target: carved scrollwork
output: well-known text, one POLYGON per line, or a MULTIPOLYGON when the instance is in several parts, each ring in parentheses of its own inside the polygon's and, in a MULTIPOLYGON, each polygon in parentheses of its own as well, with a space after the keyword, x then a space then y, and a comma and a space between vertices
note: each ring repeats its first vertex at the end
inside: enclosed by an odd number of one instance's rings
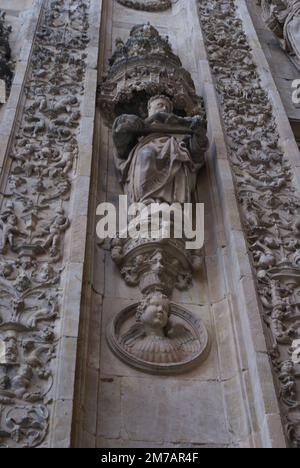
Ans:
POLYGON ((56 349, 60 337, 58 333, 61 316, 63 258, 65 233, 70 228, 69 203, 78 154, 77 138, 81 116, 80 109, 86 66, 86 50, 88 42, 88 0, 46 0, 43 15, 36 34, 31 62, 26 84, 26 99, 22 116, 14 137, 10 153, 11 167, 6 181, 0 213, 0 445, 10 447, 35 447, 45 443, 51 415, 56 349))
POLYGON ((293 182, 291 166, 285 158, 279 143, 279 135, 270 100, 262 86, 254 61, 251 48, 244 33, 242 21, 237 17, 235 1, 201 0, 199 4, 200 16, 212 72, 215 78, 228 140, 228 147, 233 171, 241 205, 244 226, 256 273, 258 289, 262 303, 270 348, 270 352, 278 385, 283 417, 287 428, 287 434, 293 447, 300 447, 299 429, 300 385, 300 365, 292 360, 293 342, 300 338, 300 311, 299 307, 300 287, 300 266, 299 262, 300 242, 300 199, 293 182))

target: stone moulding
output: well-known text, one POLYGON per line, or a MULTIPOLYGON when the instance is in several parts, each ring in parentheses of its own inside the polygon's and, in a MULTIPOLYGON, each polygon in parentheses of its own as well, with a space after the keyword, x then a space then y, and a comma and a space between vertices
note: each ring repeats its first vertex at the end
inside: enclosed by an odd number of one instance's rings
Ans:
POLYGON ((243 25, 237 11, 237 3, 233 0, 229 0, 225 3, 216 1, 198 1, 201 23, 210 64, 217 90, 228 140, 229 155, 238 195, 249 249, 256 274, 256 278, 266 330, 269 353, 273 363, 275 379, 282 410, 282 417, 286 430, 286 435, 292 447, 300 448, 299 383, 300 367, 292 358, 294 350, 293 343, 300 338, 300 316, 299 312, 300 270, 299 258, 300 244, 300 199, 293 181, 291 165, 285 157, 279 142, 279 133, 271 102, 263 87, 243 25))
POLYGON ((129 8, 137 10, 141 10, 145 11, 154 12, 164 11, 170 9, 172 5, 172 1, 170 0, 117 0, 118 3, 129 8))
POLYGON ((40 3, 42 12, 35 35, 29 69, 25 78, 26 100, 7 155, 8 176, 2 178, 1 189, 3 197, 0 215, 0 384, 0 445, 5 448, 36 447, 45 447, 50 445, 49 427, 53 419, 59 363, 57 356, 64 342, 61 332, 66 313, 63 307, 64 288, 69 274, 65 252, 65 234, 71 227, 71 199, 79 149, 79 133, 82 120, 81 113, 87 57, 90 0, 46 0, 40 3))
MULTIPOLYGON (((143 372, 158 375, 169 375, 178 374, 189 371, 198 366, 207 358, 210 351, 210 341, 208 332, 202 320, 195 318, 191 313, 175 304, 171 304, 171 319, 178 321, 174 328, 177 326, 178 331, 176 336, 170 332, 170 337, 160 338, 161 342, 156 340, 153 344, 154 351, 148 343, 143 343, 146 339, 142 331, 139 335, 135 337, 135 331, 129 334, 127 341, 131 344, 136 338, 136 341, 140 340, 142 351, 139 348, 135 356, 132 345, 126 346, 126 341, 124 338, 128 332, 128 322, 134 323, 134 318, 140 304, 136 304, 121 311, 108 326, 107 331, 107 340, 110 347, 114 354, 125 363, 143 372), (168 351, 170 354, 170 363, 163 362, 168 351), (141 357, 144 354, 152 358, 152 362, 141 357), (162 349, 161 354, 157 350, 158 346, 162 349), (181 354, 182 349, 186 346, 186 351, 181 354), (167 350, 162 346, 166 340, 166 345, 167 350), (171 350, 168 348, 172 346, 171 350), (171 362, 174 360, 178 362, 171 362)), ((132 328, 137 328, 134 324, 132 328)))

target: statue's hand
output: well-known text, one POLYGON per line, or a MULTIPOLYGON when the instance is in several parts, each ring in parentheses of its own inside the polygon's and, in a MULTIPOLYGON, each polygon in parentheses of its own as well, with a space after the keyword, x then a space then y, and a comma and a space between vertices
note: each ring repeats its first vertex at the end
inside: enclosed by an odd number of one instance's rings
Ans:
POLYGON ((114 124, 113 129, 113 133, 116 134, 120 133, 133 132, 136 130, 140 130, 144 128, 144 122, 137 116, 124 114, 117 118, 114 124))
POLYGON ((151 116, 146 119, 145 120, 145 124, 160 123, 165 123, 166 120, 169 116, 169 114, 160 112, 161 113, 157 113, 151 116))
POLYGON ((195 116, 191 118, 191 128, 192 130, 196 130, 200 128, 198 127, 201 127, 202 122, 202 118, 199 116, 195 116))

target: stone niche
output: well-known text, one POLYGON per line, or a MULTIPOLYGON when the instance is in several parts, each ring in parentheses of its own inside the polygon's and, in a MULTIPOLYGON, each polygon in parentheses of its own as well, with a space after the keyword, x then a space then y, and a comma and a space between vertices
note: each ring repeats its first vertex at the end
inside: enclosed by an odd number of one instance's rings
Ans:
MULTIPOLYGON (((212 108, 208 107, 209 123, 207 133, 206 114, 201 94, 202 78, 197 65, 200 26, 194 2, 177 1, 162 15, 152 12, 121 8, 118 2, 104 3, 103 20, 106 26, 102 31, 98 93, 97 124, 91 218, 100 202, 118 203, 118 195, 125 193, 135 201, 149 195, 134 188, 142 187, 131 178, 121 159, 135 158, 138 142, 122 137, 123 125, 142 137, 149 110, 153 106, 161 105, 173 124, 179 122, 193 135, 197 129, 198 140, 197 159, 199 165, 196 182, 189 194, 196 200, 205 203, 206 239, 203 250, 192 255, 178 242, 167 243, 153 242, 136 243, 120 238, 115 238, 110 247, 95 239, 88 247, 85 302, 83 316, 85 321, 81 329, 77 397, 76 401, 78 425, 74 434, 74 446, 85 447, 225 447, 248 443, 249 435, 246 412, 232 321, 233 305, 226 284, 230 269, 225 262, 221 222, 216 220, 215 211, 220 200, 214 201, 216 183, 210 167, 213 157, 213 144, 208 150, 206 135, 214 136, 216 119, 212 108), (163 329, 163 336, 153 335, 149 338, 149 307, 159 309, 158 328, 163 329), (173 333, 171 324, 174 320, 176 324, 173 333), (157 95, 161 102, 152 102, 157 95)), ((150 186, 154 199, 159 191, 150 186)), ((95 221, 90 227, 91 236, 95 231, 95 221)))
MULTIPOLYGON (((163 231, 170 233, 176 229, 175 220, 182 226, 184 203, 191 203, 195 197, 197 176, 204 164, 204 158, 207 145, 205 112, 201 100, 197 95, 191 75, 183 68, 180 60, 173 52, 168 39, 161 36, 155 27, 149 23, 133 26, 126 44, 119 38, 116 42, 116 50, 109 63, 110 67, 107 77, 100 86, 99 93, 100 106, 109 126, 113 117, 113 137, 116 168, 129 203, 144 203, 144 208, 139 214, 139 224, 145 234, 148 229, 149 214, 157 215, 157 222, 151 238, 140 236, 134 239, 120 234, 111 244, 112 258, 119 268, 124 281, 128 286, 139 287, 142 294, 141 300, 136 306, 124 310, 112 321, 107 333, 108 344, 117 357, 129 365, 142 371, 157 374, 174 374, 184 372, 194 367, 208 355, 209 335, 204 322, 187 311, 170 303, 174 287, 183 291, 193 286, 193 273, 201 267, 203 254, 200 249, 191 251, 186 249, 185 241, 175 236, 162 236, 163 231), (174 220, 166 216, 175 202, 174 220)), ((135 227, 128 221, 129 232, 135 227)))

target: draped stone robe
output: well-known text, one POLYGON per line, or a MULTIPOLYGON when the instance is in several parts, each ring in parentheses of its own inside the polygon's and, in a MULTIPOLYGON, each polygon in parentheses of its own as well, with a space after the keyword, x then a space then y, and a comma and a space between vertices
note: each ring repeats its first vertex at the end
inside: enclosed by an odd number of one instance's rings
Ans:
POLYGON ((206 145, 205 129, 200 128, 192 135, 190 126, 194 119, 185 119, 169 114, 172 118, 172 130, 166 121, 160 128, 161 132, 157 133, 153 123, 153 134, 149 129, 142 120, 135 116, 123 115, 116 120, 113 131, 115 145, 117 150, 115 157, 116 166, 121 177, 121 181, 130 203, 137 202, 164 202, 169 204, 177 202, 181 204, 191 202, 196 185, 197 174, 204 162, 204 149, 206 145), (137 137, 137 132, 142 134, 145 129, 148 134, 137 137), (181 133, 177 133, 179 126, 173 123, 181 124, 181 133), (182 125, 185 125, 187 133, 185 135, 182 125), (163 129, 165 125, 166 131, 164 135, 163 129))

